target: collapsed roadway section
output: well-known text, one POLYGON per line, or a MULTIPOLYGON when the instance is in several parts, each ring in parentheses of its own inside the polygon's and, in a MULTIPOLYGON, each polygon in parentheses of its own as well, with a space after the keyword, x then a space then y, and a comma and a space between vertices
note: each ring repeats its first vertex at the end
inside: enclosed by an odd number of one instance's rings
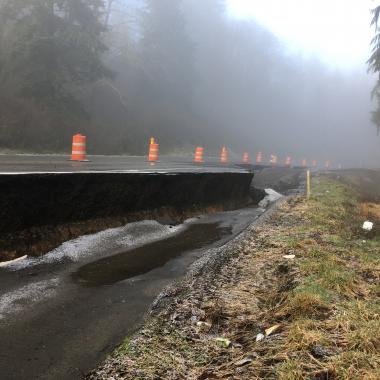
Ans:
POLYGON ((38 256, 48 252, 66 241, 82 235, 98 232, 107 228, 120 226, 133 221, 148 219, 157 219, 165 223, 178 223, 191 216, 202 213, 242 207, 250 201, 250 186, 254 175, 250 171, 234 168, 218 168, 210 171, 204 170, 180 171, 145 171, 139 172, 121 171, 33 172, 0 172, 0 262, 14 259, 25 255, 38 256))

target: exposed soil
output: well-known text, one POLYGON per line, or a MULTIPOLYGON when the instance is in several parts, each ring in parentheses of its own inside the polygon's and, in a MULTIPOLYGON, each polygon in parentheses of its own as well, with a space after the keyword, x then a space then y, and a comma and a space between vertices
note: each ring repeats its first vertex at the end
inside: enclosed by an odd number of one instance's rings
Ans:
POLYGON ((127 214, 123 217, 112 217, 92 219, 78 222, 68 223, 56 226, 50 225, 34 227, 18 232, 4 234, 0 236, 0 262, 14 259, 22 256, 26 254, 33 257, 38 257, 52 250, 64 242, 71 240, 79 236, 95 233, 106 229, 119 227, 131 222, 143 220, 157 220, 165 224, 177 224, 181 223, 188 218, 205 213, 211 214, 225 209, 223 205, 216 205, 203 208, 197 207, 179 212, 172 208, 167 207, 155 210, 136 212, 127 214))

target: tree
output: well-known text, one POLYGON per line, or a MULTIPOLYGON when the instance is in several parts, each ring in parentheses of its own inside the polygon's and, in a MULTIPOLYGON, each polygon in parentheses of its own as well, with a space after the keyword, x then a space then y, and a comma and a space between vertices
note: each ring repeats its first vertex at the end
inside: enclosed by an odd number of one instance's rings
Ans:
POLYGON ((368 61, 369 69, 370 71, 379 75, 378 81, 373 90, 372 95, 376 100, 377 104, 377 109, 372 114, 372 120, 377 128, 378 134, 380 131, 380 33, 379 24, 380 10, 380 6, 376 6, 372 11, 373 17, 370 25, 375 27, 375 35, 372 41, 372 52, 370 57, 368 61))
POLYGON ((143 5, 138 12, 138 33, 135 33, 134 40, 133 58, 129 56, 129 62, 132 67, 129 71, 135 76, 129 79, 129 87, 127 91, 131 106, 131 116, 146 140, 152 134, 165 140, 165 146, 181 146, 183 141, 189 142, 188 133, 191 124, 192 102, 194 80, 194 64, 193 47, 186 30, 186 24, 182 8, 182 1, 162 0, 144 0, 143 5))
POLYGON ((78 123, 86 119, 86 114, 77 96, 78 88, 85 86, 110 73, 102 62, 102 55, 106 48, 102 40, 102 34, 104 30, 104 0, 3 0, 0 4, 0 53, 0 85, 2 95, 26 100, 35 108, 44 113, 54 131, 56 137, 54 145, 59 146, 67 142, 62 140, 70 135, 78 123))
POLYGON ((169 97, 177 104, 182 102, 182 106, 188 104, 191 92, 192 84, 194 79, 193 56, 193 47, 189 37, 186 31, 186 24, 181 7, 182 1, 163 0, 159 1, 153 0, 146 0, 145 9, 142 13, 141 22, 143 34, 139 44, 139 63, 147 80, 150 84, 151 90, 155 89, 154 94, 164 94, 169 97))

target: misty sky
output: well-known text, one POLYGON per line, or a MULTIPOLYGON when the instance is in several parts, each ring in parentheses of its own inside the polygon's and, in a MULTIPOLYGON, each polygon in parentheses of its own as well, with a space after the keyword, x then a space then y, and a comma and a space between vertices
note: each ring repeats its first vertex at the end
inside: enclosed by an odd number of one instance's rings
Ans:
POLYGON ((308 56, 314 56, 332 67, 342 69, 351 69, 356 66, 364 66, 370 51, 369 45, 374 32, 370 28, 371 15, 369 11, 377 2, 370 0, 245 0, 228 0, 229 14, 237 18, 247 19, 252 18, 272 31, 278 38, 282 40, 291 51, 300 52, 308 56))
MULTIPOLYGON (((370 0, 226 0, 227 10, 226 15, 232 21, 230 31, 235 29, 241 60, 229 72, 229 77, 225 77, 226 86, 214 91, 221 84, 218 79, 209 81, 197 94, 210 94, 208 98, 201 98, 201 103, 207 104, 205 118, 209 118, 222 131, 230 125, 234 125, 236 133, 235 149, 239 154, 242 149, 263 150, 265 154, 276 153, 280 156, 291 155, 299 162, 302 158, 323 160, 331 159, 336 166, 340 162, 344 166, 378 166, 380 162, 380 137, 376 137, 376 129, 371 120, 371 112, 375 107, 370 95, 376 80, 375 76, 367 72, 367 61, 370 54, 370 43, 375 31, 370 26, 372 16, 370 11, 378 2, 370 0), (282 60, 272 65, 274 73, 270 75, 264 67, 267 77, 273 77, 281 83, 276 87, 280 92, 271 92, 272 86, 256 87, 251 91, 233 80, 238 77, 234 71, 246 67, 247 83, 261 83, 257 72, 261 68, 251 66, 256 61, 250 54, 260 42, 267 56, 282 60), (250 27, 244 20, 259 24, 279 41, 281 48, 277 50, 275 43, 267 34, 261 33, 261 40, 257 41, 253 33, 251 43, 247 33, 250 27), (283 70, 291 77, 276 77, 276 70, 283 70)), ((207 55, 212 34, 212 27, 217 28, 211 0, 184 0, 185 16, 198 58, 203 57, 202 73, 206 74, 205 78, 214 78, 211 74, 226 69, 222 61, 220 65, 207 55)), ((119 0, 131 7, 130 14, 144 2, 140 0, 119 0)), ((223 38, 215 37, 223 50, 223 38)), ((230 135, 225 144, 233 144, 230 135)))
MULTIPOLYGON (((370 10, 380 2, 373 0, 227 0, 228 13, 230 17, 245 20, 254 20, 272 32, 283 44, 290 55, 298 55, 308 60, 317 60, 336 75, 343 75, 349 82, 358 83, 360 90, 352 97, 357 100, 346 105, 350 113, 345 123, 340 123, 325 134, 327 150, 336 160, 341 161, 348 165, 358 165, 360 161, 377 167, 380 163, 380 138, 376 136, 373 125, 370 120, 370 112, 374 109, 375 105, 371 100, 369 95, 376 81, 376 76, 367 73, 367 61, 371 50, 370 45, 374 32, 370 25, 372 16, 370 10)), ((337 116, 330 112, 331 119, 337 116)), ((315 143, 320 146, 316 139, 315 143)))

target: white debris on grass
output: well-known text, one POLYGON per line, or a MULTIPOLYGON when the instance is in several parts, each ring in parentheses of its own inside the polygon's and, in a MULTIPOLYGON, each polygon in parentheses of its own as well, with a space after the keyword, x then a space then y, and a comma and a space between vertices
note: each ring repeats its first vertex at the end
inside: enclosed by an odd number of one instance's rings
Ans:
POLYGON ((283 195, 279 193, 274 190, 269 188, 270 189, 265 189, 266 194, 267 194, 259 203, 259 207, 265 208, 269 206, 268 205, 274 202, 283 197, 283 195))
POLYGON ((365 221, 363 224, 362 229, 366 231, 371 231, 373 228, 373 223, 369 221, 365 221))

